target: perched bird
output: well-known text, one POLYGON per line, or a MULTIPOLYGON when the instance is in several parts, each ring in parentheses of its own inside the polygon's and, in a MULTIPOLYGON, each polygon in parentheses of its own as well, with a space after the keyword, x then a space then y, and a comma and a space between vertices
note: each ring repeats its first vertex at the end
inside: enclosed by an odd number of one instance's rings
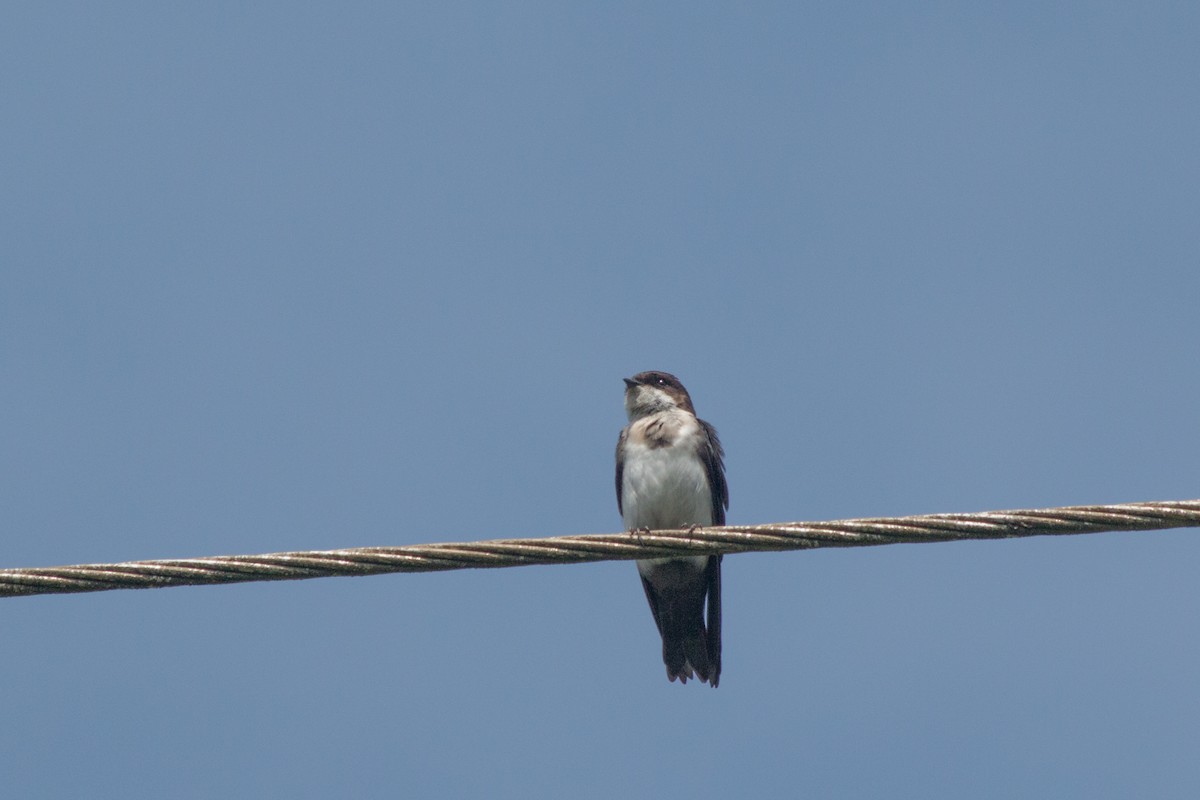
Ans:
MULTIPOLYGON (((728 499, 722 448, 713 426, 697 418, 688 392, 676 377, 666 372, 647 371, 626 379, 625 402, 629 423, 620 433, 616 453, 616 486, 618 505, 626 530, 663 529, 724 525, 728 499)), ((720 555, 637 560, 637 566, 648 601, 663 642, 663 656, 668 678, 686 683, 690 677, 717 687, 721 669, 721 638, 720 555)))

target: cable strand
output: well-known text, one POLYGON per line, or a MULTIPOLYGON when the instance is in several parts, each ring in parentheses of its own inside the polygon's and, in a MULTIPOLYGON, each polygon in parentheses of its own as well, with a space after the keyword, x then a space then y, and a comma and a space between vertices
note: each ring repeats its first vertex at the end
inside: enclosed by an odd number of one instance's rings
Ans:
POLYGON ((294 552, 0 570, 0 597, 312 578, 576 563, 712 553, 772 552, 820 548, 1094 533, 1112 531, 1139 531, 1200 526, 1200 499, 973 513, 948 513, 892 518, 875 518, 601 534, 294 552))

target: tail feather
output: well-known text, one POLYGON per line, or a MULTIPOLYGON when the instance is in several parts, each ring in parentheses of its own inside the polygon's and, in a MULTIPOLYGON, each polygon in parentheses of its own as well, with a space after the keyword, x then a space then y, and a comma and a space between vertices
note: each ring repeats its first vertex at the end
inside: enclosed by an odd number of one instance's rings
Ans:
POLYGON ((704 633, 702 628, 699 635, 686 638, 664 637, 663 648, 663 658, 669 680, 673 681, 677 678, 684 684, 689 679, 697 678, 702 682, 709 681, 711 669, 708 659, 704 633))
POLYGON ((717 687, 721 670, 720 589, 720 556, 711 556, 702 572, 694 574, 694 579, 680 580, 687 565, 669 562, 661 566, 667 571, 656 577, 663 582, 662 590, 655 584, 660 581, 643 576, 643 585, 657 626, 663 641, 663 659, 669 681, 678 678, 682 684, 693 677, 717 687))

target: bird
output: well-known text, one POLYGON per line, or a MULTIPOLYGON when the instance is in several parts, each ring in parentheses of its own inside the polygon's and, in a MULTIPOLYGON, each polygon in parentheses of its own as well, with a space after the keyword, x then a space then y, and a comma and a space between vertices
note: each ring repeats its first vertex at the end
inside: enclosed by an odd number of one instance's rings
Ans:
MULTIPOLYGON (((677 377, 662 371, 645 371, 625 379, 624 403, 629 422, 620 433, 616 450, 616 489, 618 505, 626 531, 724 526, 728 499, 723 449, 713 426, 697 417, 689 394, 677 377)), ((636 561, 643 588, 663 644, 662 653, 668 679, 685 684, 690 677, 717 688, 721 671, 721 555, 710 555, 641 559, 636 561)))

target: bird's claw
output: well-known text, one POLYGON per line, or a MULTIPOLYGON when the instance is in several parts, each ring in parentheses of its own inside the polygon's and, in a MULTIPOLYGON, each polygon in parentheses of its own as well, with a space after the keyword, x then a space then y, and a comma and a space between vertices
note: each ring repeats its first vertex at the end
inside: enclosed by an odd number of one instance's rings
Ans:
POLYGON ((650 533, 650 528, 644 526, 640 526, 642 527, 630 528, 628 532, 631 537, 634 537, 639 545, 643 544, 643 536, 650 533))

